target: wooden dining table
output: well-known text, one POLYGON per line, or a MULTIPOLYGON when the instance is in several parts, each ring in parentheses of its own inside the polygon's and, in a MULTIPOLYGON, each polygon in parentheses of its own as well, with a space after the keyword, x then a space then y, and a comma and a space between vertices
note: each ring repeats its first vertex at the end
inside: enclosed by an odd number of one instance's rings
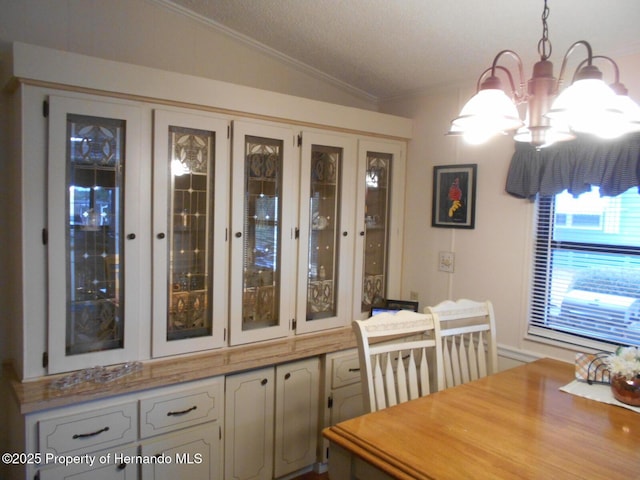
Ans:
POLYGON ((564 392, 559 388, 574 380, 574 365, 551 359, 542 359, 382 410, 351 419, 325 429, 322 434, 330 440, 329 475, 331 480, 353 479, 372 480, 379 478, 420 479, 540 479, 620 480, 640 479, 640 413, 618 406, 592 400, 564 392))

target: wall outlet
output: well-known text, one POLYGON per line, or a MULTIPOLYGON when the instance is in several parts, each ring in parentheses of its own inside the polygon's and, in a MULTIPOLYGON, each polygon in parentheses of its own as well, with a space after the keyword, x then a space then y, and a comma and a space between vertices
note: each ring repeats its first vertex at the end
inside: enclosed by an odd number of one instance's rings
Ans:
POLYGON ((439 252, 438 270, 443 272, 454 273, 455 256, 453 252, 439 252))
POLYGON ((418 301, 418 292, 414 291, 410 291, 410 300, 413 301, 418 301))

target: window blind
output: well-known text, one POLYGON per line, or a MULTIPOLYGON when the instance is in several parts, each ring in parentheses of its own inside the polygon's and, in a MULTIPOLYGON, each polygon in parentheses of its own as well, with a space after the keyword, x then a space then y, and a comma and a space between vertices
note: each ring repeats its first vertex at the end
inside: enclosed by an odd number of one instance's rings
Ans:
POLYGON ((615 197, 601 197, 597 186, 590 191, 575 197, 565 192, 556 195, 540 196, 537 201, 536 231, 529 333, 588 347, 601 347, 605 345, 640 345, 640 196, 634 187, 615 197))

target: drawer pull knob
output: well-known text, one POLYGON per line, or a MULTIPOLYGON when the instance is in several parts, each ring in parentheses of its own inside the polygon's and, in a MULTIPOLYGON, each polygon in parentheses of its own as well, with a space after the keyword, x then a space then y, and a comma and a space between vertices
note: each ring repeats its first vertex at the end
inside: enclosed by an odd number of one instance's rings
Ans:
POLYGON ((290 373, 286 373, 284 377, 286 381, 287 380, 291 377, 291 374, 290 373))
POLYGON ((109 427, 108 426, 96 431, 91 433, 79 434, 74 434, 72 438, 77 439, 91 437, 98 435, 104 432, 109 431, 109 427))
POLYGON ((360 370, 360 368, 349 368, 348 371, 351 372, 359 372, 360 370))
POLYGON ((260 382, 262 386, 266 385, 268 382, 268 381, 266 378, 264 379, 260 382))
POLYGON ((118 464, 117 469, 118 470, 124 470, 126 468, 127 464, 123 462, 123 463, 118 464))
POLYGON ((193 406, 185 410, 179 411, 171 411, 167 413, 167 416, 178 416, 186 414, 192 411, 197 409, 197 406, 193 406))

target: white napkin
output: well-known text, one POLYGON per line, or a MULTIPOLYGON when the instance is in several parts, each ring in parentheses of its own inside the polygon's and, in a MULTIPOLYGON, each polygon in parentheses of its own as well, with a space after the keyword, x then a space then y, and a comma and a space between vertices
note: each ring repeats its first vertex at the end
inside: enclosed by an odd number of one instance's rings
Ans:
POLYGON ((640 414, 640 407, 632 406, 618 401, 613 396, 610 385, 600 384, 590 384, 575 380, 560 388, 560 390, 571 394, 597 401, 626 408, 634 411, 640 414))

